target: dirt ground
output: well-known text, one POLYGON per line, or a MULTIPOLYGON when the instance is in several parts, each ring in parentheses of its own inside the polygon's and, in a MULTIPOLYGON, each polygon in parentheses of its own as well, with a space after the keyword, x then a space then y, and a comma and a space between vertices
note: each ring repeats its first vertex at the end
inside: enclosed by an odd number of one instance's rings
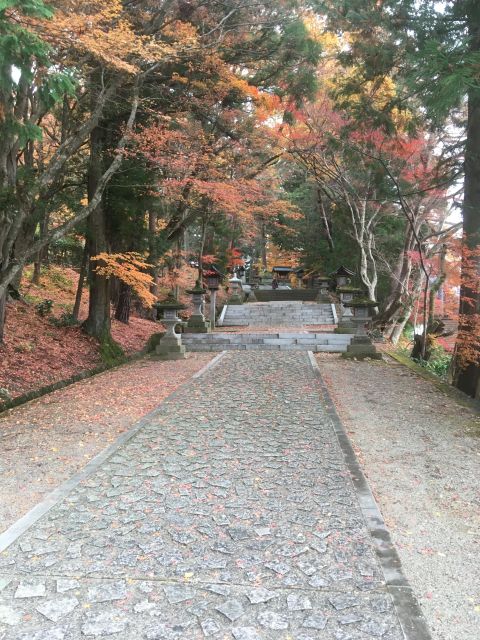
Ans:
POLYGON ((477 637, 480 626, 480 549, 479 540, 480 506, 480 416, 445 394, 433 385, 392 360, 363 362, 345 361, 333 355, 322 354, 317 357, 322 374, 355 447, 358 456, 399 552, 404 570, 418 597, 435 640, 472 640, 477 637))
POLYGON ((152 410, 168 395, 210 361, 215 354, 188 354, 186 361, 164 362, 147 358, 103 373, 32 401, 27 404, 0 414, 0 533, 41 500, 48 493, 83 467, 87 462, 111 443, 135 422, 152 410))

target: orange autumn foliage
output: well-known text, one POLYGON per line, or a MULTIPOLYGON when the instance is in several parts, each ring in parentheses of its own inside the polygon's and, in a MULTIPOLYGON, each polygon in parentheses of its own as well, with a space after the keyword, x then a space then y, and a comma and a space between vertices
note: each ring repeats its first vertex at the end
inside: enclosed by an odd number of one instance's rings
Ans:
POLYGON ((151 266, 145 262, 140 254, 133 252, 112 254, 106 253, 99 254, 91 259, 99 264, 94 269, 98 275, 108 278, 114 277, 128 285, 146 307, 152 307, 156 300, 154 295, 150 292, 150 287, 153 283, 153 278, 147 271, 151 266))
MULTIPOLYGON (((139 71, 141 61, 158 61, 174 54, 176 50, 175 44, 165 42, 154 35, 145 35, 142 31, 143 25, 136 23, 135 14, 128 12, 120 0, 93 0, 89 2, 82 0, 54 0, 50 3, 55 10, 55 19, 49 21, 30 19, 29 23, 41 37, 53 47, 60 63, 71 66, 80 63, 98 64, 115 72, 134 74, 139 71)), ((178 37, 185 39, 184 45, 192 46, 193 34, 186 35, 181 33, 178 37)))

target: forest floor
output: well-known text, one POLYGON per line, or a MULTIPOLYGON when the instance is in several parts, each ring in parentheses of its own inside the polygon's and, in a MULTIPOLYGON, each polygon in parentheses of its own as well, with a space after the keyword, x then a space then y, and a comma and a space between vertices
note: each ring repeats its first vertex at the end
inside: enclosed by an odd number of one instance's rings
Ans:
POLYGON ((60 484, 81 469, 98 453, 114 441, 137 421, 151 411, 178 387, 211 360, 215 354, 199 354, 189 354, 186 360, 178 362, 162 362, 147 357, 87 379, 0 414, 0 532, 13 523, 60 484))
POLYGON ((344 361, 333 355, 321 354, 317 358, 322 374, 355 449, 401 558, 404 571, 418 597, 435 640, 470 640, 477 636, 480 620, 479 558, 480 504, 479 472, 480 468, 480 418, 478 414, 445 394, 430 383, 389 358, 385 361, 344 361))
MULTIPOLYGON (((63 314, 72 313, 78 276, 74 270, 64 267, 52 266, 43 271, 40 285, 33 285, 30 280, 30 270, 26 269, 21 288, 22 300, 9 303, 7 307, 5 342, 0 348, 0 388, 6 389, 12 398, 67 378, 102 364, 98 342, 83 333, 79 326, 58 326, 63 314), (43 318, 39 313, 36 306, 46 300, 50 300, 54 303, 50 314, 43 318)), ((128 355, 142 350, 151 334, 159 331, 159 325, 149 320, 132 316, 128 325, 112 320, 112 335, 128 355)), ((80 321, 86 317, 88 306, 88 293, 86 291, 81 304, 80 321)))

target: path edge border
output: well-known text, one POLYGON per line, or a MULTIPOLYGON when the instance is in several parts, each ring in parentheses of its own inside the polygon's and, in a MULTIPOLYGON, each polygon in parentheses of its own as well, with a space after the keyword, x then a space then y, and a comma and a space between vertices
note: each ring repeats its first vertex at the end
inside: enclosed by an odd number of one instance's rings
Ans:
POLYGON ((312 351, 308 351, 309 360, 320 387, 320 393, 344 457, 360 508, 376 550, 376 554, 386 581, 386 587, 392 598, 405 640, 433 640, 425 617, 412 588, 403 571, 400 559, 384 521, 379 508, 370 489, 344 425, 341 420, 327 386, 324 381, 320 367, 312 351))
POLYGON ((79 471, 61 484, 30 510, 0 534, 0 552, 1 554, 32 526, 37 522, 54 507, 67 497, 81 482, 90 476, 119 449, 141 431, 148 423, 162 408, 165 401, 170 400, 179 393, 194 379, 201 377, 217 365, 227 352, 223 351, 213 358, 205 365, 163 399, 155 408, 133 424, 130 429, 121 435, 110 445, 95 456, 79 471))

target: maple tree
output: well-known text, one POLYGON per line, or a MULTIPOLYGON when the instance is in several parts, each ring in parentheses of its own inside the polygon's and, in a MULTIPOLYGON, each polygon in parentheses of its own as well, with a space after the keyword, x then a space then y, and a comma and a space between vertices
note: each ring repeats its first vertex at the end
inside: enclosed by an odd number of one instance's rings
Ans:
MULTIPOLYGON (((477 151, 480 134, 480 88, 478 80, 478 65, 480 58, 480 7, 475 0, 436 2, 432 0, 416 3, 411 0, 388 0, 378 3, 368 0, 356 0, 350 12, 343 11, 334 3, 326 0, 323 4, 327 11, 329 27, 337 33, 348 31, 350 36, 349 47, 340 54, 343 63, 357 71, 343 86, 341 93, 348 100, 353 93, 362 95, 358 116, 362 113, 381 126, 391 129, 393 112, 409 109, 412 116, 411 127, 424 124, 439 131, 454 127, 460 132, 449 146, 452 162, 457 164, 457 177, 463 176, 462 211, 464 246, 474 252, 479 245, 480 229, 480 198, 477 186, 480 179, 480 164, 477 151), (365 87, 368 81, 377 87, 386 76, 392 76, 398 90, 384 106, 379 110, 365 87)), ((472 343, 476 342, 475 320, 480 304, 479 292, 471 288, 471 262, 476 263, 477 277, 480 273, 480 258, 469 256, 462 251, 464 278, 460 290, 460 315, 464 326, 459 335, 469 335, 472 343)), ((474 398, 480 391, 480 351, 476 366, 472 361, 467 368, 460 366, 462 347, 461 342, 456 352, 455 377, 454 384, 474 398)))
POLYGON ((317 196, 330 249, 334 250, 333 227, 335 219, 341 216, 350 220, 350 233, 356 245, 359 256, 359 276, 371 299, 377 299, 378 269, 389 270, 390 290, 377 321, 380 326, 388 324, 387 336, 397 339, 409 317, 418 292, 421 279, 428 288, 430 276, 423 259, 425 251, 431 252, 435 245, 434 238, 440 240, 445 233, 443 227, 447 213, 445 188, 436 186, 444 177, 439 168, 439 159, 434 152, 438 139, 419 134, 413 137, 401 133, 391 136, 376 128, 356 124, 345 110, 335 109, 332 99, 324 93, 298 113, 295 122, 288 126, 282 125, 279 132, 288 153, 307 173, 317 186, 317 196), (399 248, 395 266, 391 268, 383 259, 378 244, 383 228, 393 220, 404 217, 405 240, 399 248), (413 265, 412 256, 415 250, 419 256, 417 264, 413 265))
MULTIPOLYGON (((133 97, 126 126, 132 129, 138 105, 138 87, 142 47, 127 48, 123 65, 118 57, 108 53, 113 44, 98 36, 122 31, 124 23, 121 3, 104 3, 89 5, 79 2, 60 3, 65 12, 60 11, 55 22, 52 9, 40 1, 24 2, 19 0, 0 7, 0 31, 6 55, 1 78, 2 89, 0 111, 8 143, 3 153, 2 165, 8 170, 2 172, 2 201, 0 275, 0 339, 2 335, 7 287, 21 272, 26 261, 50 242, 63 236, 95 209, 109 180, 121 164, 126 138, 122 136, 112 160, 100 176, 87 204, 73 212, 68 219, 44 232, 43 237, 34 240, 36 226, 44 214, 43 204, 66 184, 66 168, 72 159, 83 153, 83 146, 97 125, 106 105, 113 97, 121 83, 129 79, 133 97), (52 113, 63 99, 61 137, 48 147, 48 156, 41 144, 42 126, 48 113, 52 113), (82 76, 85 81, 95 70, 106 79, 93 99, 88 82, 76 82, 78 89, 74 95, 74 79, 82 76), (88 36, 93 34, 93 51, 88 51, 88 36), (90 98, 91 111, 85 110, 83 101, 90 98), (83 32, 82 37, 76 37, 78 28, 83 32)), ((153 53, 149 51, 149 65, 153 64, 153 53)), ((129 42, 139 43, 138 39, 128 36, 129 42)))
POLYGON ((94 256, 92 260, 95 264, 94 268, 96 273, 106 278, 110 278, 114 277, 129 286, 143 303, 148 306, 152 306, 156 299, 149 289, 152 282, 152 277, 148 272, 149 266, 139 254, 132 252, 119 254, 107 253, 94 256))

